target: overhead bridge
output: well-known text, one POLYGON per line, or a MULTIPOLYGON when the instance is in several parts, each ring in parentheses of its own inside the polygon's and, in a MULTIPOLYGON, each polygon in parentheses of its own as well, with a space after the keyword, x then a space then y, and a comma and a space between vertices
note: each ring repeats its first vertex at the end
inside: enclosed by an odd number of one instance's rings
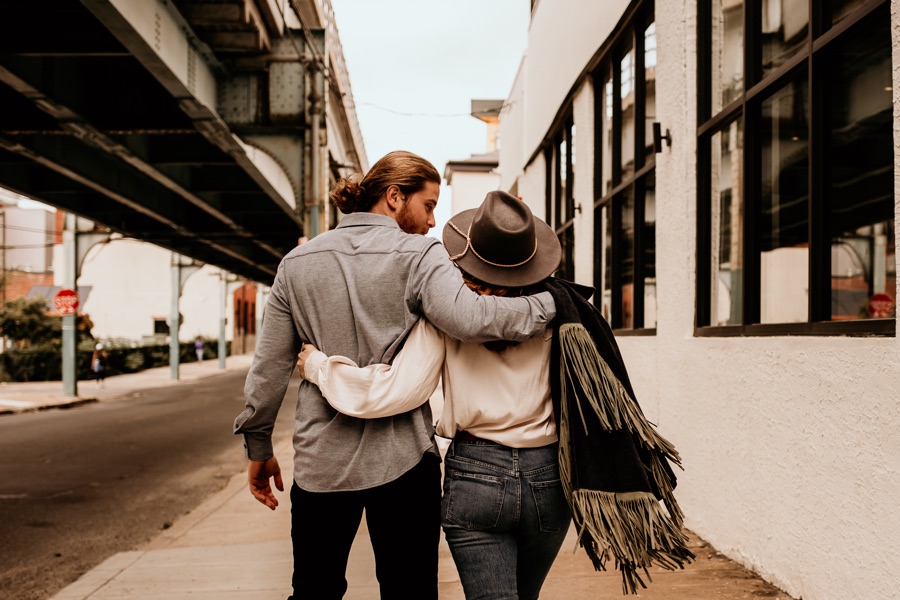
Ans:
POLYGON ((300 13, 315 14, 316 3, 279 0, 190 1, 186 0, 6 0, 0 4, 0 186, 90 220, 114 232, 152 243, 257 282, 270 283, 281 257, 299 242, 313 206, 318 220, 321 191, 332 177, 328 165, 361 167, 365 159, 354 114, 347 116, 347 104, 327 101, 346 96, 349 90, 326 93, 326 83, 341 84, 330 72, 322 27, 308 27, 300 13), (337 145, 328 141, 325 110, 339 114, 327 121, 350 124, 337 145))

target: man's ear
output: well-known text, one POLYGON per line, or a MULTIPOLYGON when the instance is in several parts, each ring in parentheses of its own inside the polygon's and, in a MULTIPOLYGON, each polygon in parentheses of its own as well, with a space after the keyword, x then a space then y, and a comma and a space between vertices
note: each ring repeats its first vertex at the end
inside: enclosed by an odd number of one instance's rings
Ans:
POLYGON ((393 212, 399 211, 401 203, 404 199, 404 197, 398 186, 391 184, 385 192, 385 195, 389 209, 393 212))

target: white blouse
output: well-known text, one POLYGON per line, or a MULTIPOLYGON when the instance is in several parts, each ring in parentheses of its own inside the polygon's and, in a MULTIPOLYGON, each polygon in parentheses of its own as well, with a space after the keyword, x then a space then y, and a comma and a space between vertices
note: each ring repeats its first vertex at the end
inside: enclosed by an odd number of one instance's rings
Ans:
POLYGON ((362 418, 378 418, 402 413, 422 405, 434 393, 439 381, 443 382, 444 403, 442 414, 436 426, 436 435, 452 439, 460 430, 511 447, 523 448, 544 446, 558 441, 549 387, 551 331, 499 352, 494 352, 477 343, 463 343, 443 333, 422 318, 414 327, 392 365, 376 364, 361 368, 348 358, 340 356, 327 357, 323 352, 313 352, 305 364, 303 378, 317 385, 331 406, 344 414, 362 418))

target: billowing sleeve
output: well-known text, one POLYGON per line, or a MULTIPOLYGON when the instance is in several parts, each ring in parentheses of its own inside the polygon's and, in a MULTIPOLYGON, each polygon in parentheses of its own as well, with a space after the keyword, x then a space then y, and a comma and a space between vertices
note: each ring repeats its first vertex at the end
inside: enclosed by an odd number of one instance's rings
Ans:
POLYGON ((420 319, 413 328, 400 352, 395 356, 392 364, 375 364, 365 367, 360 367, 350 359, 342 356, 327 356, 320 351, 314 352, 305 362, 303 377, 319 387, 322 394, 333 408, 347 415, 360 418, 376 418, 397 415, 418 407, 427 401, 435 390, 440 379, 445 352, 442 334, 424 319, 420 319))
POLYGON ((425 251, 416 267, 411 274, 408 286, 408 302, 439 329, 452 337, 465 342, 480 342, 502 339, 514 341, 522 341, 543 333, 556 314, 556 308, 551 294, 544 292, 529 296, 511 298, 477 294, 466 286, 459 270, 450 259, 443 245, 435 243, 425 251))

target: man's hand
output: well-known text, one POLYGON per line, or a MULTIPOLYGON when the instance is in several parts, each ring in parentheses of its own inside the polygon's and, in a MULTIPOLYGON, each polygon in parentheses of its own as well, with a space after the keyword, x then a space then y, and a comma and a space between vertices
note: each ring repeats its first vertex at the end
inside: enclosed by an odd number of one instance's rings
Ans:
POLYGON ((279 463, 274 455, 265 461, 258 461, 250 460, 248 468, 248 476, 250 492, 258 501, 273 510, 278 506, 278 502, 274 495, 269 481, 270 477, 274 478, 275 487, 280 491, 284 491, 283 483, 279 463))
POLYGON ((296 363, 297 368, 301 376, 305 379, 305 364, 310 355, 314 352, 318 350, 314 345, 304 343, 298 356, 296 363))

